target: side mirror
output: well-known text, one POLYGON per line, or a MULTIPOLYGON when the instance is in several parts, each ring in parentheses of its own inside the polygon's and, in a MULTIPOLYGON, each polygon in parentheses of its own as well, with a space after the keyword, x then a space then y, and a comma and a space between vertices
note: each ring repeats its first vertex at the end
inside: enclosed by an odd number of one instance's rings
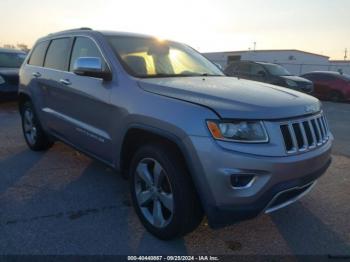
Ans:
POLYGON ((74 62, 73 71, 76 74, 82 76, 88 76, 98 78, 100 78, 104 80, 109 81, 112 79, 112 73, 107 70, 103 70, 102 65, 101 59, 97 57, 80 57, 74 62))
POLYGON ((263 71, 258 71, 257 75, 263 78, 267 77, 266 76, 266 73, 263 71))

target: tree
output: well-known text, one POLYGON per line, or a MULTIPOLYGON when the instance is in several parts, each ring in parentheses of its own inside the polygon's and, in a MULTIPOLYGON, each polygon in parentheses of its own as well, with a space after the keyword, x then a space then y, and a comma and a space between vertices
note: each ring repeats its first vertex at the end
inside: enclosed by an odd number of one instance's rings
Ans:
POLYGON ((28 53, 30 49, 28 47, 26 44, 20 43, 21 44, 17 44, 17 48, 27 53, 28 53))
POLYGON ((15 49, 15 46, 11 44, 4 44, 3 46, 4 48, 15 49))

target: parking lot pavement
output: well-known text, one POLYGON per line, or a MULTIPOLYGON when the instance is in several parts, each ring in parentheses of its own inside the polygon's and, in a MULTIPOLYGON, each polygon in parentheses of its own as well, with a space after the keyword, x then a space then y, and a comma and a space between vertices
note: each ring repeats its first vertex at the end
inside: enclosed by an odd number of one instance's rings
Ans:
POLYGON ((22 137, 18 112, 14 103, 0 104, 0 254, 239 254, 301 254, 350 255, 350 104, 324 103, 324 109, 336 138, 333 154, 333 162, 326 175, 321 178, 312 192, 297 203, 270 215, 266 215, 219 230, 211 230, 204 221, 196 231, 184 238, 168 242, 159 241, 144 230, 130 205, 127 182, 107 167, 81 154, 58 142, 50 151, 42 153, 32 152, 28 150, 22 137))

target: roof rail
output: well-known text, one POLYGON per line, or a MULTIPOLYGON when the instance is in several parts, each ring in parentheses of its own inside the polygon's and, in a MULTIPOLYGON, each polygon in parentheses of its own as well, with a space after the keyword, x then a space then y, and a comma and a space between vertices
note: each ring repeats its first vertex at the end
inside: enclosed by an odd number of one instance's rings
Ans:
POLYGON ((68 32, 80 30, 93 30, 92 28, 86 27, 82 27, 78 28, 71 29, 60 31, 53 33, 48 34, 48 35, 52 35, 55 34, 68 32))

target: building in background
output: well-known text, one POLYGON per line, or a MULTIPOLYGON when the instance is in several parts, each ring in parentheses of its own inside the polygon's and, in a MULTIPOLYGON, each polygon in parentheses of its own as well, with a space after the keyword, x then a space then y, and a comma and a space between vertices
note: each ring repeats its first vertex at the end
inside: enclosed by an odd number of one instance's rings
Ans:
POLYGON ((328 56, 297 50, 258 50, 252 51, 240 51, 222 52, 202 53, 211 61, 221 65, 224 69, 230 62, 242 60, 266 62, 280 64, 293 74, 298 75, 313 71, 341 71, 344 73, 350 74, 350 61, 329 60, 328 56))

